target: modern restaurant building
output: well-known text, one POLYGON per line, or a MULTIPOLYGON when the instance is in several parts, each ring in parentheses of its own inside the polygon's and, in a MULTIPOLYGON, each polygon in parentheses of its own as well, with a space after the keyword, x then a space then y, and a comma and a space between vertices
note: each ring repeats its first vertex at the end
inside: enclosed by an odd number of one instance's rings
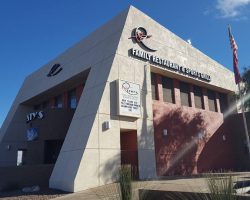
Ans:
POLYGON ((0 134, 0 167, 5 168, 20 165, 14 169, 29 167, 33 169, 25 172, 28 177, 32 170, 36 170, 33 180, 43 173, 43 178, 47 178, 50 187, 73 192, 105 184, 114 181, 120 164, 131 164, 138 172, 138 179, 160 178, 173 175, 189 175, 217 169, 238 169, 237 160, 242 151, 235 143, 236 125, 231 128, 232 123, 226 119, 223 114, 231 102, 230 100, 236 89, 232 72, 207 56, 134 7, 130 7, 84 39, 26 78, 3 124, 0 134), (44 170, 48 172, 46 176, 44 170))

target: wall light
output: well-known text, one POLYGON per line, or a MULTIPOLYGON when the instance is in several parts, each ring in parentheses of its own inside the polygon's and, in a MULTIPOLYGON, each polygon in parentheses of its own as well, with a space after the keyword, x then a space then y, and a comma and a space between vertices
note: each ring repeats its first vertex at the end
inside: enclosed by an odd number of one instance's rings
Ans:
POLYGON ((167 136, 168 134, 168 130, 167 129, 163 129, 163 136, 167 136))
POLYGON ((106 121, 105 120, 104 125, 105 130, 110 129, 111 128, 111 124, 110 121, 106 121))
POLYGON ((7 146, 6 144, 6 148, 9 152, 11 148, 11 145, 8 144, 7 146))
POLYGON ((222 137, 223 141, 226 141, 226 135, 223 135, 222 137))

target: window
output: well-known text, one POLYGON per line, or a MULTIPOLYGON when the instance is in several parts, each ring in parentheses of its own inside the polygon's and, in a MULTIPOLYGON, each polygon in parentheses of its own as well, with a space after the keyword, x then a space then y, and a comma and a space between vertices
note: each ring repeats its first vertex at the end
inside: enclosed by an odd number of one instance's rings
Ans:
POLYGON ((173 83, 173 79, 165 77, 162 77, 162 83, 163 97, 163 101, 166 102, 174 103, 174 98, 173 83))
POLYGON ((54 107, 57 108, 62 108, 63 106, 62 99, 62 95, 58 95, 60 96, 55 97, 54 107))
POLYGON ((62 140, 45 140, 44 143, 44 163, 47 164, 55 164, 59 154, 64 141, 62 140))
POLYGON ((151 73, 151 84, 152 98, 154 100, 156 100, 156 75, 153 73, 151 73))
POLYGON ((200 87, 196 86, 194 86, 193 89, 194 95, 195 107, 197 108, 204 109, 203 99, 202 90, 200 87))
POLYGON ((76 90, 74 89, 68 92, 68 107, 74 109, 78 106, 77 105, 76 90))
POLYGON ((26 151, 28 150, 24 149, 18 149, 17 154, 17 166, 20 166, 25 164, 26 151))
POLYGON ((181 82, 180 83, 180 93, 181 101, 181 105, 186 106, 190 106, 190 102, 189 91, 189 85, 187 83, 181 82))
POLYGON ((207 91, 208 100, 209 110, 212 111, 217 112, 216 102, 215 93, 214 91, 208 90, 207 91))
POLYGON ((222 113, 224 113, 228 107, 228 102, 227 95, 222 93, 219 94, 220 108, 222 113))

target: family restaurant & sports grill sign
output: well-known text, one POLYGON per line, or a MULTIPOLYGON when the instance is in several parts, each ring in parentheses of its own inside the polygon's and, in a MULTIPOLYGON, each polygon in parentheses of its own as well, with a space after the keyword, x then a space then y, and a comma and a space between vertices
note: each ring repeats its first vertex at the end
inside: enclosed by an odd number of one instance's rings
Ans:
POLYGON ((130 51, 131 55, 138 58, 149 61, 151 63, 156 64, 162 67, 162 68, 172 70, 182 74, 185 74, 191 77, 200 79, 201 80, 209 82, 211 81, 211 77, 208 75, 197 71, 180 65, 172 62, 168 60, 160 58, 144 51, 139 50, 132 48, 130 51))

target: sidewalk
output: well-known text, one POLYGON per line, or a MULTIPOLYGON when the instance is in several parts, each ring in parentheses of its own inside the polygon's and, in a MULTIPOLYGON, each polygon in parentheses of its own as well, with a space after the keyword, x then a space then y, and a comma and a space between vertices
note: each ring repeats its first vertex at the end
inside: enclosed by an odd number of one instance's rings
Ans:
MULTIPOLYGON (((146 189, 160 191, 164 192, 165 191, 191 192, 203 193, 208 192, 208 189, 205 180, 205 178, 177 178, 179 179, 171 180, 161 180, 149 181, 139 182, 142 189, 146 189)), ((59 200, 99 200, 104 198, 100 198, 100 196, 104 197, 113 192, 117 189, 116 188, 115 184, 110 184, 108 185, 107 185, 91 189, 67 195, 60 197, 54 199, 59 200)), ((246 173, 234 173, 226 174, 233 176, 234 180, 241 181, 250 181, 250 172, 246 173)))

